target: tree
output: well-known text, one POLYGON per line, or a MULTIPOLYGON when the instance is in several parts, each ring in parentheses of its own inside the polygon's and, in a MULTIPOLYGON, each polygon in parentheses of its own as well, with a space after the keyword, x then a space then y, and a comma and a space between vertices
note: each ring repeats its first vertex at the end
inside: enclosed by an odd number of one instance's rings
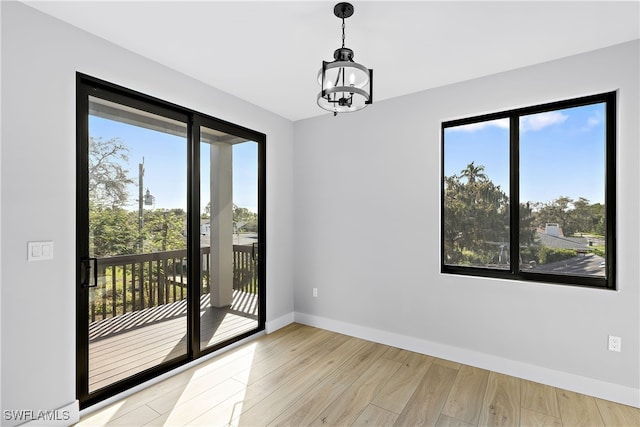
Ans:
POLYGON ((506 262, 504 249, 509 242, 509 200, 507 195, 500 187, 492 182, 484 172, 484 165, 476 166, 473 161, 462 170, 460 176, 456 175, 445 177, 444 225, 445 254, 447 263, 481 265, 492 263, 506 262))
POLYGON ((552 201, 545 203, 537 203, 537 212, 535 216, 537 225, 543 229, 547 223, 558 223, 566 236, 571 235, 575 230, 571 215, 572 217, 571 210, 573 201, 570 197, 562 196, 552 201))
POLYGON ((186 249, 186 238, 185 234, 186 228, 186 212, 182 209, 158 209, 154 210, 144 210, 144 221, 143 236, 145 243, 145 252, 153 252, 186 249))
POLYGON ((575 228, 572 233, 581 232, 590 232, 594 229, 594 225, 591 211, 589 202, 590 201, 580 196, 573 204, 572 218, 571 225, 575 228))
POLYGON ((124 209, 129 197, 127 186, 133 182, 127 175, 128 153, 128 147, 118 138, 113 138, 106 141, 99 137, 89 137, 89 152, 88 179, 89 201, 89 220, 91 225, 90 246, 97 257, 134 253, 138 234, 137 225, 135 214, 124 209))
POLYGON ((204 212, 201 213, 201 219, 209 219, 211 214, 211 202, 209 202, 205 207, 204 212))
POLYGON ((486 174, 484 173, 485 167, 481 165, 475 167, 474 161, 470 162, 466 168, 461 171, 461 176, 467 179, 467 183, 474 184, 477 180, 481 181, 485 181, 488 179, 486 174))
POLYGON ((239 207, 233 203, 233 220, 234 224, 243 224, 237 228, 242 228, 247 231, 253 232, 257 232, 257 214, 252 212, 246 208, 239 207))
MULTIPOLYGON (((249 209, 237 206, 236 204, 232 204, 232 211, 234 227, 242 228, 243 230, 250 232, 257 232, 258 225, 257 222, 258 218, 256 213, 250 211, 249 209), (236 225, 242 223, 242 227, 236 225)), ((211 203, 209 202, 205 207, 204 211, 201 215, 201 219, 209 219, 211 214, 211 203)))
POLYGON ((545 203, 535 203, 536 209, 534 216, 536 225, 542 228, 548 223, 558 223, 562 229, 565 236, 569 236, 579 233, 591 233, 601 235, 606 235, 605 207, 601 204, 597 204, 591 205, 586 198, 580 197, 575 201, 571 198, 566 196, 562 196, 552 201, 545 203))
POLYGON ((597 204, 590 205, 589 209, 591 213, 591 223, 592 227, 591 232, 597 235, 605 236, 607 232, 606 229, 606 210, 604 204, 596 203, 597 204))
POLYGON ((520 245, 530 245, 534 243, 536 235, 536 228, 534 225, 534 220, 533 211, 531 206, 529 202, 525 203, 521 203, 519 209, 520 225, 520 229, 519 231, 520 235, 519 239, 520 241, 520 245))
POLYGON ((105 141, 100 137, 97 138, 89 137, 89 193, 90 201, 95 207, 100 206, 121 207, 127 204, 129 195, 126 187, 133 182, 127 175, 129 171, 123 166, 128 164, 128 147, 118 138, 113 138, 105 141))
POLYGON ((89 219, 91 226, 90 241, 90 245, 93 249, 94 256, 101 257, 125 254, 132 254, 136 252, 136 244, 138 240, 138 230, 137 226, 136 213, 117 207, 94 206, 89 210, 89 219))

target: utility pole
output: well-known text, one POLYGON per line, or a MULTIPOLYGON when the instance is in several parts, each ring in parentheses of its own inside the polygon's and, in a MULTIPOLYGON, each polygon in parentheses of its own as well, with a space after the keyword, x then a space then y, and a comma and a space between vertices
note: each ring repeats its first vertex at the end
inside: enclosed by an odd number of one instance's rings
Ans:
POLYGON ((142 234, 143 226, 143 191, 144 169, 144 156, 142 162, 143 163, 139 163, 139 195, 138 200, 139 204, 138 219, 138 253, 143 253, 143 238, 142 234))

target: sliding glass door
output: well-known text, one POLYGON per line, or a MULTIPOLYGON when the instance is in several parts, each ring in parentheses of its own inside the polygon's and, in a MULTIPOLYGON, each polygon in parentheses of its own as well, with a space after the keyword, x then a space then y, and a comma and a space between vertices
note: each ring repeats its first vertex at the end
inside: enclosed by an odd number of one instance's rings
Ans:
POLYGON ((264 235, 264 135, 84 76, 78 75, 78 107, 77 322, 78 398, 85 407, 182 364, 264 329, 264 245, 260 242, 264 235))

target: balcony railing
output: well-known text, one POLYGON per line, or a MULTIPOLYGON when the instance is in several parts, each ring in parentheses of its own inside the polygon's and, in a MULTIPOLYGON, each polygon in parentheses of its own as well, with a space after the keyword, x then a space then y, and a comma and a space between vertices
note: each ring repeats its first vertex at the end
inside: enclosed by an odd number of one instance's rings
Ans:
MULTIPOLYGON (((99 279, 97 288, 93 288, 90 299, 89 314, 90 322, 96 321, 151 307, 167 304, 185 299, 187 295, 187 250, 174 250, 169 251, 98 258, 97 263, 99 279)), ((255 246, 233 245, 233 289, 248 293, 258 293, 257 272, 257 261, 255 257, 255 246)), ((210 274, 210 247, 202 247, 200 251, 201 261, 201 282, 199 286, 200 296, 209 292, 210 274)))

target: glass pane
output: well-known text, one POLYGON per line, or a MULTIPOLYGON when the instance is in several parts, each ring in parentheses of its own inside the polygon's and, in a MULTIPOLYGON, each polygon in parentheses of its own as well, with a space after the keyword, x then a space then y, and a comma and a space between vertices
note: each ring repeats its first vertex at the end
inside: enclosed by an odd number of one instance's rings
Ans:
POLYGON ((187 354, 186 283, 187 260, 186 229, 187 127, 184 123, 90 96, 89 135, 89 233, 90 256, 97 258, 98 287, 91 289, 89 305, 89 393, 147 369, 187 354))
POLYGON ((200 294, 200 343, 201 349, 220 343, 258 327, 258 271, 257 267, 258 241, 258 143, 205 127, 201 127, 201 157, 200 174, 201 196, 201 246, 202 264, 200 294))
POLYGON ((444 232, 442 237, 444 242, 444 264, 499 269, 509 269, 509 127, 509 119, 502 119, 444 128, 444 198, 443 202, 444 232))
POLYGON ((531 272, 602 277, 606 275, 605 262, 606 224, 605 211, 605 103, 590 105, 523 116, 520 120, 520 198, 521 202, 520 213, 520 270, 531 272))

